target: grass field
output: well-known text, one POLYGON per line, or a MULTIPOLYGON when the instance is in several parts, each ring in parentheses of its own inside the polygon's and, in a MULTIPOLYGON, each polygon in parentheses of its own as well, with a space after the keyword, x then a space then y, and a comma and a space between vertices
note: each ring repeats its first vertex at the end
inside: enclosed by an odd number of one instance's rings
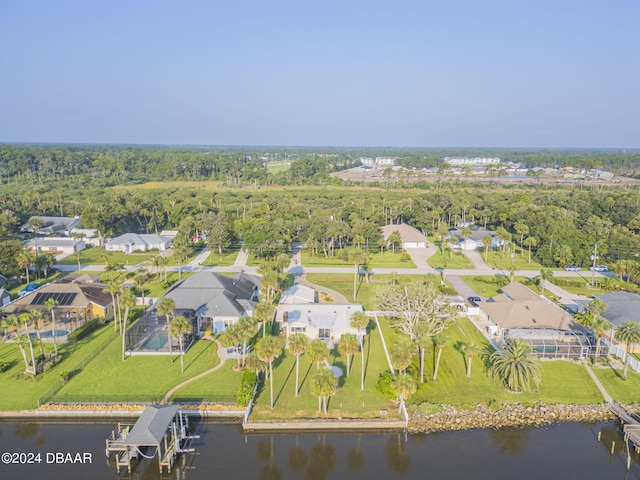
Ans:
MULTIPOLYGON (((378 330, 375 326, 365 338, 365 390, 360 390, 361 374, 361 358, 359 353, 354 356, 350 375, 341 377, 338 392, 330 398, 327 418, 399 418, 396 407, 387 399, 376 391, 375 387, 380 373, 388 369, 378 330), (381 414, 381 410, 387 413, 381 414)), ((291 420, 295 417, 301 419, 325 418, 318 410, 318 399, 310 393, 310 379, 316 370, 315 364, 311 364, 304 354, 300 358, 300 394, 295 398, 295 357, 285 350, 285 354, 274 363, 274 409, 270 410, 270 393, 268 381, 260 388, 252 415, 252 420, 291 420)), ((333 351, 328 364, 339 366, 346 374, 346 359, 333 351)), ((382 327, 386 338, 389 334, 388 327, 384 323, 382 327)))
POLYGON ((223 366, 217 370, 205 376, 186 385, 177 391, 171 398, 173 401, 215 401, 220 397, 234 397, 240 385, 242 377, 242 373, 233 371, 232 368, 235 364, 235 360, 226 360, 223 366))
POLYGON ((439 250, 427 260, 427 264, 434 268, 443 268, 446 262, 446 269, 474 269, 474 267, 470 260, 461 252, 457 252, 449 250, 445 250, 445 254, 443 257, 439 250))
MULTIPOLYGON (((507 252, 502 255, 498 249, 493 251, 489 251, 487 257, 486 264, 497 269, 502 270, 508 273, 513 265, 516 270, 538 270, 544 268, 543 266, 533 260, 529 264, 528 259, 528 253, 525 251, 523 256, 519 253, 515 253, 512 258, 511 254, 507 252)), ((478 253, 481 253, 483 259, 485 258, 484 249, 480 249, 478 253)))
MULTIPOLYGON (((496 276, 461 276, 462 280, 468 285, 479 295, 486 298, 491 298, 497 295, 502 287, 500 283, 497 282, 496 276)), ((522 283, 527 284, 527 279, 524 277, 515 276, 514 280, 522 283)), ((535 287, 527 285, 537 293, 539 293, 535 287)))
MULTIPOLYGON (((79 252, 81 256, 81 265, 105 265, 105 256, 108 260, 108 263, 113 264, 129 265, 133 266, 150 260, 160 253, 156 251, 141 253, 136 253, 126 254, 122 252, 108 252, 102 248, 96 247, 92 247, 79 252)), ((66 265, 78 265, 74 254, 63 259, 58 263, 66 265)))
MULTIPOLYGON (((401 254, 397 252, 394 254, 390 251, 383 252, 370 250, 368 265, 372 268, 416 268, 415 263, 411 260, 402 262, 400 259, 401 254)), ((309 267, 336 266, 347 268, 354 265, 335 256, 326 258, 323 254, 311 256, 310 249, 304 249, 301 251, 302 265, 309 267)))
POLYGON ((234 264, 238 255, 238 251, 237 251, 226 254, 223 255, 221 259, 217 253, 212 251, 202 265, 205 266, 230 266, 234 264))
POLYGON ((600 368, 594 367, 593 370, 609 394, 617 401, 626 404, 640 404, 640 375, 629 369, 628 375, 626 381, 621 378, 622 369, 616 370, 608 366, 600 368))

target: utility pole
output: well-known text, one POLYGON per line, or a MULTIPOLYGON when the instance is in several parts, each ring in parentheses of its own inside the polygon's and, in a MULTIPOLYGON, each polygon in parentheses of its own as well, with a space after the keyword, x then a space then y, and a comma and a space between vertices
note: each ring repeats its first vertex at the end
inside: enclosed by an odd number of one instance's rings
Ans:
POLYGON ((591 283, 592 287, 595 287, 595 270, 596 264, 598 257, 597 253, 598 249, 597 247, 597 243, 595 243, 594 246, 594 252, 591 258, 593 260, 592 269, 592 279, 591 283))

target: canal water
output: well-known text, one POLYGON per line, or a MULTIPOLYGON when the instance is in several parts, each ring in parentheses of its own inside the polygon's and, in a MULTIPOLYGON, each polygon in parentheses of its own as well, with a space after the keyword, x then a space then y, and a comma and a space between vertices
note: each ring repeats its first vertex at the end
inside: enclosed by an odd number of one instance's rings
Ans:
POLYGON ((422 435, 411 435, 388 433, 328 433, 244 434, 238 425, 211 423, 196 424, 196 433, 201 436, 195 443, 196 453, 182 455, 171 474, 159 474, 157 461, 143 460, 129 476, 124 468, 118 476, 114 466, 108 464, 105 454, 105 440, 117 422, 84 424, 24 423, 0 423, 0 451, 3 462, 0 466, 0 479, 14 480, 41 479, 86 479, 95 480, 125 478, 152 480, 159 479, 310 479, 492 479, 546 480, 551 479, 640 479, 639 456, 633 455, 630 470, 626 470, 626 454, 619 429, 613 423, 587 424, 570 423, 538 428, 480 430, 422 435), (18 463, 5 464, 6 452, 13 453, 18 463), (21 464, 29 458, 14 453, 30 454, 35 463, 21 464), (615 440, 616 444, 612 455, 611 446, 615 440), (40 453, 40 461, 35 460, 40 453))

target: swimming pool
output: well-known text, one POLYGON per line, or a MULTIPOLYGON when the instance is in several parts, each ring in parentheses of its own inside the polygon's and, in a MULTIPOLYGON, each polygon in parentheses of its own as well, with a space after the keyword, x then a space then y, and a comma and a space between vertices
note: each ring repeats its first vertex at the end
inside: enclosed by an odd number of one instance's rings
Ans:
POLYGON ((163 348, 167 344, 168 338, 167 333, 161 332, 155 332, 146 340, 145 340, 141 347, 142 349, 155 350, 159 350, 163 348))

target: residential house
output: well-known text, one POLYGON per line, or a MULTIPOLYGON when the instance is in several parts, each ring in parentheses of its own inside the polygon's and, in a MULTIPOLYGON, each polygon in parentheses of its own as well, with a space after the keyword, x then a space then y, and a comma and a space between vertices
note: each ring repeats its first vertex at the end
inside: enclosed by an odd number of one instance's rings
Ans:
POLYGON ((91 245, 95 247, 102 247, 101 239, 98 233, 97 229, 88 229, 74 228, 70 233, 70 237, 77 237, 84 242, 85 245, 91 245))
POLYGON ((3 309, 4 314, 18 314, 29 312, 34 309, 44 311, 46 310, 45 302, 51 298, 57 301, 56 312, 56 320, 61 322, 76 321, 82 322, 100 317, 109 320, 113 318, 113 308, 111 295, 105 292, 106 286, 98 283, 69 283, 55 282, 43 286, 14 301, 3 309))
POLYGON ((163 252, 169 249, 172 243, 172 239, 164 236, 152 234, 145 234, 127 233, 112 239, 105 244, 105 249, 108 251, 118 251, 126 253, 132 253, 136 251, 143 251, 156 250, 163 252))
POLYGON ((8 286, 9 282, 9 279, 8 279, 3 275, 0 274, 0 287, 3 287, 8 286))
POLYGON ((61 234, 69 237, 71 231, 79 225, 80 221, 80 217, 60 217, 38 216, 32 216, 25 224, 20 227, 21 232, 28 232, 37 233, 42 235, 61 234))
POLYGON ((37 254, 51 254, 55 255, 62 254, 71 254, 85 249, 85 243, 81 240, 77 240, 73 238, 59 237, 37 237, 27 240, 26 245, 28 250, 33 251, 37 254))
POLYGON ((175 284, 164 296, 173 299, 176 305, 176 312, 190 318, 195 318, 195 323, 198 333, 210 332, 221 333, 229 326, 237 322, 242 315, 253 316, 253 312, 258 299, 258 291, 260 283, 260 278, 256 276, 240 273, 233 276, 227 276, 210 272, 200 272, 175 284))
POLYGON ((345 334, 353 334, 359 339, 364 332, 352 327, 350 319, 355 311, 363 312, 362 304, 321 304, 317 303, 293 304, 281 304, 277 306, 275 319, 283 332, 287 336, 293 333, 303 333, 309 340, 320 339, 327 343, 329 348, 333 348, 336 342, 345 334))
MULTIPOLYGON (((604 337, 610 340, 615 337, 615 328, 620 326, 627 321, 632 321, 640 323, 640 295, 634 293, 619 291, 596 295, 594 297, 601 300, 605 303, 606 309, 599 314, 609 321, 612 326, 611 330, 603 333, 604 337)), ((640 353, 640 345, 636 345, 632 346, 632 353, 640 353)), ((581 302, 584 310, 591 300, 586 300, 581 302)))
POLYGON ((294 285, 282 293, 280 297, 279 304, 309 304, 318 303, 318 296, 316 291, 312 288, 298 284, 294 284, 294 285))
POLYGON ((545 298, 540 296, 524 285, 518 282, 514 282, 502 288, 502 293, 480 304, 480 318, 487 327, 488 332, 493 340, 499 343, 509 339, 521 338, 529 342, 538 355, 555 358, 576 357, 583 357, 589 355, 595 346, 595 339, 591 332, 580 324, 569 314, 545 298))
POLYGON ((471 234, 467 236, 463 236, 461 228, 457 227, 449 228, 448 238, 458 238, 459 242, 452 244, 453 248, 459 249, 465 251, 471 251, 484 248, 483 243, 483 238, 487 236, 487 235, 491 237, 491 248, 498 248, 508 243, 507 242, 498 238, 495 232, 488 230, 476 225, 470 225, 471 234))
POLYGON ((388 241, 389 237, 396 231, 398 231, 400 235, 402 248, 426 248, 428 244, 426 236, 421 232, 415 228, 405 223, 399 224, 391 224, 381 227, 383 238, 388 241))
POLYGON ((11 302, 11 295, 6 289, 2 288, 0 288, 0 307, 3 307, 7 305, 11 302))

